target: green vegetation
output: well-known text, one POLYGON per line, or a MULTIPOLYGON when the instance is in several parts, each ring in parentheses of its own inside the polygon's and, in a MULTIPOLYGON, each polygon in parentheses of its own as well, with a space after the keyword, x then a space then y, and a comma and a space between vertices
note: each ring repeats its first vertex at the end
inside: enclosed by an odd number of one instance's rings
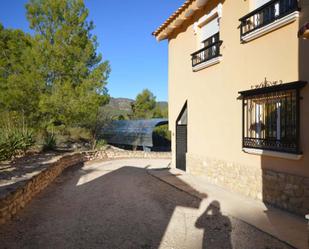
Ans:
MULTIPOLYGON (((135 100, 124 98, 112 98, 111 96, 109 103, 103 107, 102 108, 102 112, 104 112, 106 116, 108 116, 110 121, 111 120, 120 120, 139 119, 136 117, 134 117, 132 110, 132 104, 133 106, 135 100)), ((155 104, 155 108, 145 115, 142 115, 151 118, 167 118, 168 116, 168 107, 167 102, 156 102, 155 104)))
MULTIPOLYGON (((98 44, 95 36, 91 34, 94 26, 92 22, 87 22, 88 11, 82 0, 31 0, 26 4, 27 18, 34 33, 33 37, 20 30, 5 29, 0 23, 0 128, 3 132, 8 126, 10 133, 0 132, 0 160, 9 159, 19 151, 26 151, 34 142, 33 137, 37 137, 41 134, 48 134, 52 131, 56 131, 60 134, 70 133, 70 128, 75 127, 87 130, 90 134, 91 142, 95 145, 96 133, 102 122, 102 106, 108 103, 109 97, 106 86, 110 70, 109 62, 102 60, 102 56, 96 52, 98 44), (34 131, 30 134, 26 130, 34 131)), ((44 139, 44 148, 54 148, 56 141, 54 136, 47 135, 44 139)))
POLYGON ((43 147, 43 151, 50 151, 55 149, 56 147, 56 138, 54 134, 50 134, 50 132, 44 139, 43 147))
POLYGON ((99 139, 96 143, 96 144, 95 148, 99 150, 106 146, 107 144, 105 140, 103 139, 99 139))
POLYGON ((33 133, 31 131, 27 130, 14 129, 12 130, 2 131, 0 135, 0 161, 7 160, 19 154, 23 153, 29 149, 34 143, 33 133))
POLYGON ((132 108, 132 113, 130 117, 132 119, 140 119, 159 118, 166 118, 168 117, 168 113, 167 106, 162 105, 162 102, 156 102, 156 98, 152 92, 147 89, 145 89, 139 94, 138 94, 134 102, 131 104, 132 108))
POLYGON ((136 99, 132 104, 132 119, 144 119, 151 118, 156 105, 156 97, 153 95, 154 94, 147 89, 144 89, 141 93, 137 95, 136 99))
POLYGON ((164 125, 158 126, 154 129, 154 133, 170 141, 171 141, 171 133, 168 128, 168 124, 164 125))
MULTIPOLYGON (((97 53, 98 42, 92 32, 94 25, 88 18, 88 10, 85 6, 83 0, 30 0, 26 5, 26 12, 30 27, 33 31, 33 36, 20 30, 7 29, 0 25, 0 160, 8 160, 15 156, 23 154, 34 145, 38 145, 44 150, 52 150, 59 146, 69 148, 74 143, 79 143, 88 147, 97 148, 105 145, 105 141, 96 141, 99 129, 107 122, 114 119, 134 119, 167 118, 168 114, 167 105, 161 102, 156 102, 156 97, 147 88, 137 95, 135 101, 126 99, 116 102, 112 98, 112 103, 108 105, 110 99, 106 87, 108 78, 111 70, 108 61, 104 61, 101 55, 97 53)), ((170 138, 167 127, 158 128, 158 133, 170 138)))
MULTIPOLYGON (((141 93, 137 95, 135 102, 132 103, 132 114, 131 118, 134 119, 138 119, 161 118, 168 118, 168 109, 167 105, 162 105, 162 102, 156 102, 156 98, 153 94, 152 92, 147 89, 146 89, 141 92, 141 93)), ((155 128, 154 133, 170 141, 171 139, 171 134, 169 130, 168 129, 168 125, 163 125, 155 128)))

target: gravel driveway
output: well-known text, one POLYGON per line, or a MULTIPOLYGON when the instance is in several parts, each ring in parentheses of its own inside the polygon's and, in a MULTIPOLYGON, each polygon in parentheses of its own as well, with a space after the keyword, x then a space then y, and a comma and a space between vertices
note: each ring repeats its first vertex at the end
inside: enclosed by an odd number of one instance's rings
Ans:
POLYGON ((151 248, 192 248, 227 249, 231 248, 240 249, 260 249, 292 248, 285 244, 245 223, 236 219, 222 215, 219 209, 212 206, 204 207, 202 201, 183 192, 149 175, 146 168, 150 167, 167 166, 168 160, 157 160, 131 159, 89 164, 81 168, 72 168, 67 170, 50 186, 45 190, 34 200, 13 220, 0 228, 0 248, 18 249, 23 248, 75 248, 109 248, 113 249, 128 248, 146 249, 151 248))

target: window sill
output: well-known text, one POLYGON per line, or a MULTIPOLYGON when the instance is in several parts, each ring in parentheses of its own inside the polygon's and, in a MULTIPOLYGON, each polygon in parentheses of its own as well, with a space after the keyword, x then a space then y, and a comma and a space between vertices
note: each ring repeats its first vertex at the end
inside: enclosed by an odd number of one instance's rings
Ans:
POLYGON ((294 160, 299 160, 304 156, 301 154, 295 154, 280 152, 273 151, 260 149, 247 148, 243 148, 243 150, 245 153, 257 155, 267 156, 280 158, 294 160))
POLYGON ((204 62, 197 65, 192 68, 193 70, 193 72, 195 72, 199 71, 203 69, 219 63, 222 61, 222 56, 217 56, 219 57, 216 57, 210 60, 204 62))
POLYGON ((296 20, 299 16, 299 12, 297 11, 294 12, 275 21, 267 25, 249 33, 241 37, 241 40, 244 42, 248 42, 262 36, 266 34, 282 27, 296 20))

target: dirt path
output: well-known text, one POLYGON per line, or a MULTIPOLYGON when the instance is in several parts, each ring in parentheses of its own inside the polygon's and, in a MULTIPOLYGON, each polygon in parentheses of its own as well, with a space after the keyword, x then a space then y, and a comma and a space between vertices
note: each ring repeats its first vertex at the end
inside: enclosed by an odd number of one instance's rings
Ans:
POLYGON ((211 248, 262 249, 291 248, 268 235, 236 219, 222 215, 218 209, 211 206, 206 209, 202 209, 201 201, 162 182, 147 174, 146 168, 150 166, 156 167, 168 165, 168 160, 134 160, 120 160, 87 165, 82 168, 77 168, 68 170, 34 200, 13 220, 0 228, 0 248, 58 248, 116 248, 139 248, 143 249, 154 248, 211 248))

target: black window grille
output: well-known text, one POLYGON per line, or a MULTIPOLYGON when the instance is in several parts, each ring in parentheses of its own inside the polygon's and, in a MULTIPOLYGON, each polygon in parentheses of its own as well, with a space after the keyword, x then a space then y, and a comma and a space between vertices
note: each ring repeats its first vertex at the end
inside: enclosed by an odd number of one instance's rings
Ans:
POLYGON ((291 83, 256 89, 240 92, 242 94, 243 106, 243 147, 248 148, 263 149, 297 154, 301 153, 299 143, 299 130, 300 116, 299 112, 300 92, 300 88, 305 86, 306 82, 295 82, 291 83))
POLYGON ((192 60, 192 67, 207 61, 216 57, 220 56, 220 47, 222 43, 219 38, 219 33, 216 33, 216 34, 208 38, 202 42, 203 46, 203 48, 191 54, 192 60))
POLYGON ((239 20, 241 23, 240 29, 241 37, 246 35, 279 19, 295 11, 299 10, 298 5, 298 0, 272 0, 241 18, 239 20))

